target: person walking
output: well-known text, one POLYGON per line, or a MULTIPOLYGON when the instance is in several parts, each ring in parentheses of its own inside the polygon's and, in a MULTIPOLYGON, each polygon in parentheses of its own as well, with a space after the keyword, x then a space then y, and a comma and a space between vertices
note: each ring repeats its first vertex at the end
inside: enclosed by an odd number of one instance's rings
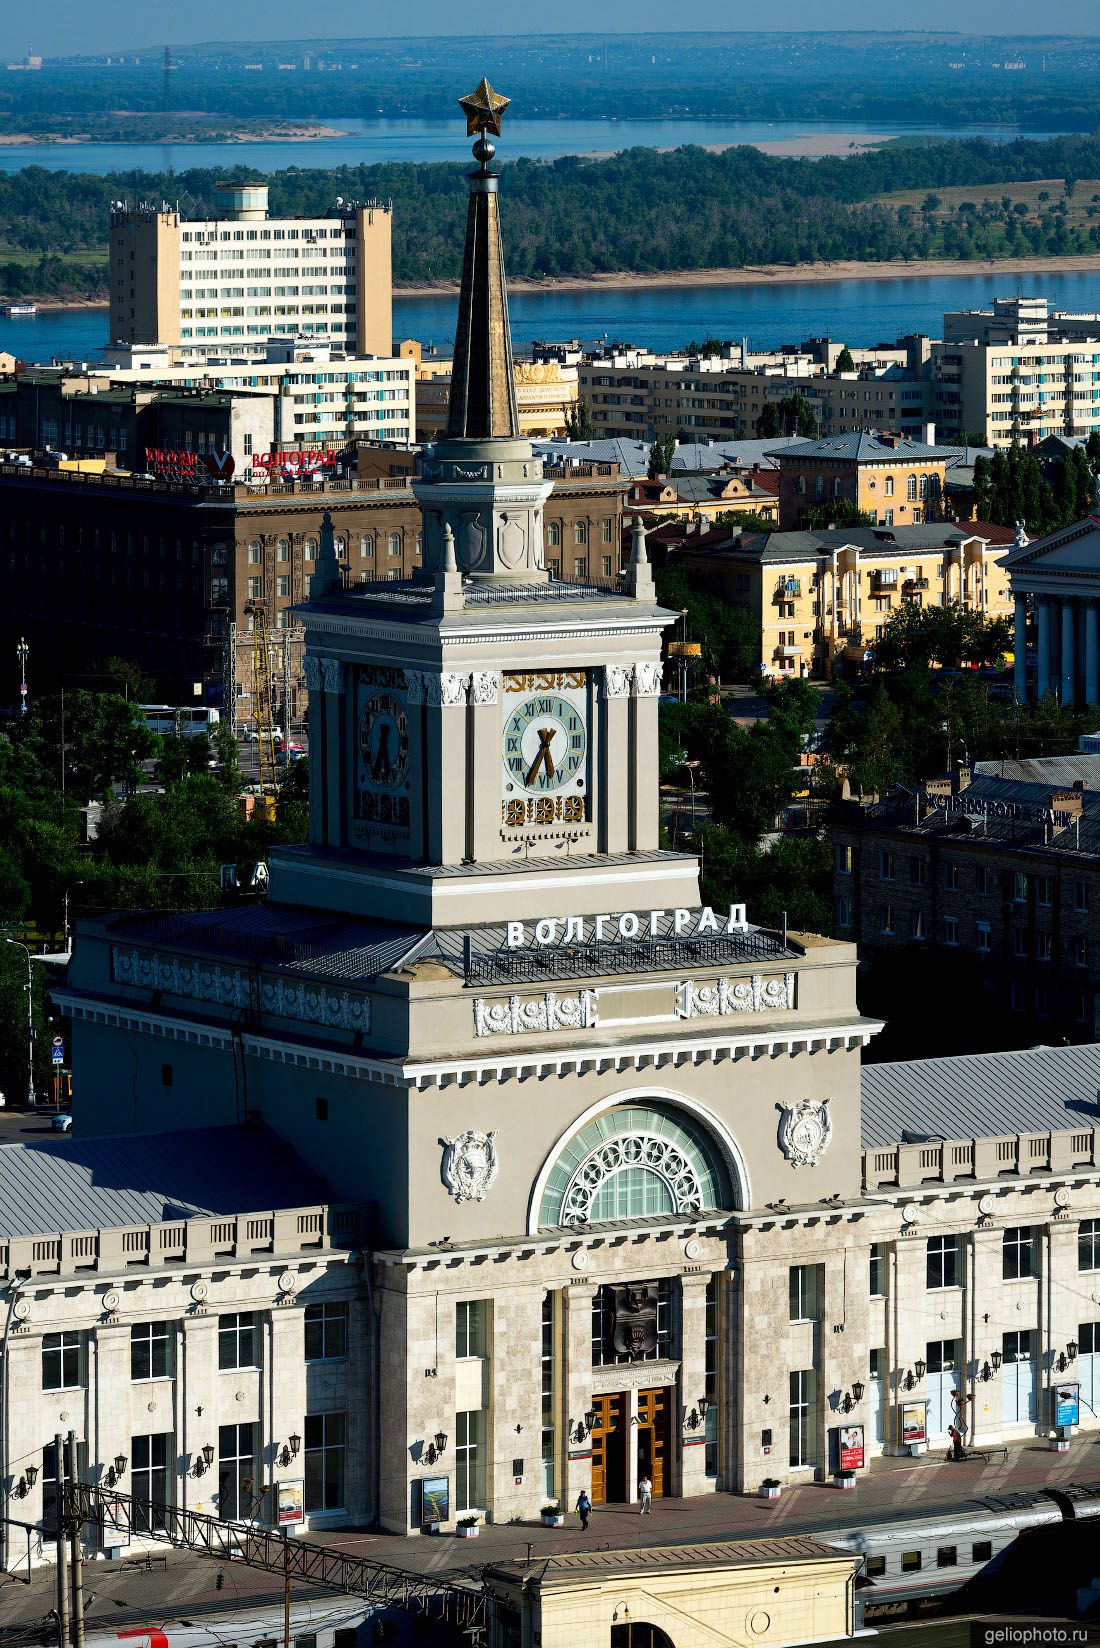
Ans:
POLYGON ((652 1482, 647 1473, 638 1481, 641 1501, 639 1515, 651 1514, 652 1506, 652 1482))
POLYGON ((586 1490, 582 1488, 578 1496, 575 1508, 581 1524, 582 1531, 587 1531, 591 1507, 591 1502, 586 1490))

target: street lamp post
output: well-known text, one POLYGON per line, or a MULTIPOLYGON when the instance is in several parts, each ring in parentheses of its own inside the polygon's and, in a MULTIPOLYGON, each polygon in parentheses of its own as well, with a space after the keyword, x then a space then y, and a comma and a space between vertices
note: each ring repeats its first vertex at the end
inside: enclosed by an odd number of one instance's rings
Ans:
POLYGON ((69 950, 69 904, 71 893, 84 886, 83 880, 78 880, 66 887, 63 900, 63 950, 69 950))
POLYGON ((29 946, 8 936, 6 942, 22 949, 26 955, 27 979, 25 987, 27 998, 27 1041, 28 1045, 27 1092, 27 1108, 31 1111, 37 1109, 34 1082, 34 1044, 35 1040, 34 1025, 32 970, 32 959, 29 946))

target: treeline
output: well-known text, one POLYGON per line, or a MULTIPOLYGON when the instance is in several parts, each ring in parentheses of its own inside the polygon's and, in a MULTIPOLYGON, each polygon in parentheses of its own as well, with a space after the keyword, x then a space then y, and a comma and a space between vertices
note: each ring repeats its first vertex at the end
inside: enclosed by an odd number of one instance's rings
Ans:
MULTIPOLYGON (((928 190, 957 184, 980 189, 1033 179, 1100 177, 1100 139, 1074 137, 1002 146, 979 140, 878 150, 842 159, 805 160, 777 158, 743 146, 717 154, 687 147, 668 153, 638 148, 601 160, 566 157, 550 163, 522 158, 506 166, 503 186, 508 265, 512 276, 535 278, 827 261, 1065 255, 1100 251, 1100 218, 1073 223, 1058 202, 1027 217, 999 206, 944 218, 934 210, 896 209, 875 199, 892 190, 928 190)), ((394 275, 397 282, 455 281, 460 272, 466 194, 460 165, 384 163, 324 170, 294 168, 271 176, 272 211, 305 215, 326 211, 338 197, 392 201, 394 210, 394 275)), ((41 254, 103 250, 112 199, 167 201, 193 217, 215 212, 214 186, 224 174, 198 169, 175 173, 118 172, 102 177, 32 168, 0 176, 0 244, 41 254)))

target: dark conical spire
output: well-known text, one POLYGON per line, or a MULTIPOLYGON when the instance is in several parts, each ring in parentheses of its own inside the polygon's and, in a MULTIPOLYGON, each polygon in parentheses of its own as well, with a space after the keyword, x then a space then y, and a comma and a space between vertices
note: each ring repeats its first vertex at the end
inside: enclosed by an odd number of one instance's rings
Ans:
POLYGON ((496 148, 484 133, 500 131, 500 117, 507 104, 484 79, 475 93, 459 102, 467 117, 468 134, 479 134, 472 151, 480 166, 468 176, 470 189, 447 430, 447 439, 518 439, 520 431, 516 399, 503 251, 500 229, 497 186, 499 173, 488 169, 496 148))

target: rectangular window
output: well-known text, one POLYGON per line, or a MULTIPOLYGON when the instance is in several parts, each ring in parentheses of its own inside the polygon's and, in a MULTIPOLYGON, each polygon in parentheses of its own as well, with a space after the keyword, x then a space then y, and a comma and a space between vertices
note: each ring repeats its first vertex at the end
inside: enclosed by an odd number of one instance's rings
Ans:
POLYGON ((809 1369, 789 1373, 789 1463, 792 1469, 816 1465, 816 1370, 809 1369))
MULTIPOLYGON (((58 1483, 59 1477, 56 1445, 51 1443, 43 1447, 41 1472, 42 1490, 42 1538, 48 1541, 56 1540, 58 1509, 58 1483)), ((87 1453, 87 1443, 80 1440, 77 1445, 77 1471, 80 1482, 88 1482, 87 1453)))
POLYGON ((306 1305, 304 1316, 305 1361, 340 1360, 346 1358, 347 1348, 349 1308, 347 1301, 325 1301, 306 1305))
POLYGON ((1082 880, 1074 880, 1074 913, 1087 913, 1089 909, 1089 888, 1088 883, 1082 880))
POLYGON ((901 1569, 903 1573, 915 1572, 921 1570, 921 1554, 919 1550, 903 1552, 901 1558, 901 1569))
POLYGON ((1052 959, 1052 934, 1048 931, 1038 931, 1035 936, 1035 955, 1037 960, 1048 962, 1052 959))
POLYGON ((869 1256, 869 1296, 874 1297, 884 1297, 886 1292, 886 1273, 887 1243, 877 1242, 871 1245, 869 1256))
POLYGON ((1025 928, 1018 926, 1013 926, 1011 934, 1011 942, 1012 954, 1017 957, 1025 957, 1027 953, 1027 932, 1025 928))
POLYGON ((541 1411, 542 1421, 541 1436, 542 1490, 548 1502, 556 1498, 556 1432, 554 1398, 556 1328, 555 1311, 555 1294, 550 1290, 543 1295, 541 1326, 541 1411))
POLYGON ((980 922, 976 924, 976 947, 979 952, 989 952, 992 948, 990 927, 988 923, 980 922))
POLYGON ((909 863, 909 875, 911 885, 926 886, 928 882, 928 859, 921 855, 911 855, 909 863))
POLYGON ((960 1257, 958 1236, 953 1235, 928 1238, 926 1252, 926 1284, 929 1289, 941 1289, 959 1285, 960 1257))
POLYGON ((874 1578, 883 1576, 886 1571, 886 1557, 881 1555, 868 1555, 865 1561, 865 1571, 868 1577, 874 1578))
POLYGON ((879 854, 880 866, 880 879, 884 881, 893 881, 895 874, 895 855, 891 849, 881 849, 879 854))
POLYGON ((992 1541, 977 1541, 972 1544, 972 1563, 976 1564, 988 1562, 992 1559, 992 1541))
POLYGON ((1026 904, 1028 899, 1028 877, 1026 873, 1020 872, 1013 872, 1013 902, 1026 904))
POLYGON ((880 932, 884 935, 892 935, 896 932, 895 921, 895 914, 893 906, 887 905, 880 908, 880 932))
POLYGON ((481 1410, 457 1413, 455 1442, 456 1512, 484 1508, 486 1499, 485 1483, 486 1475, 485 1415, 481 1410))
POLYGON ((130 1358, 132 1380, 171 1378, 174 1372, 174 1323, 167 1321, 134 1323, 131 1328, 130 1358))
POLYGON ((220 1316, 218 1326, 218 1340, 219 1370, 231 1370, 254 1368, 258 1366, 259 1336, 257 1316, 253 1311, 220 1316))
POLYGON ((1053 882, 1050 876, 1041 875, 1036 877, 1036 902, 1039 906, 1050 907, 1053 901, 1053 882))
POLYGON ((1100 1322, 1079 1323, 1078 1335, 1079 1351, 1080 1355, 1092 1355, 1100 1353, 1100 1322))
POLYGON ((1004 1230, 1002 1241, 1002 1274, 1004 1279, 1013 1280, 1033 1277, 1036 1273, 1034 1231, 1032 1227, 1009 1227, 1004 1230))
POLYGON ((952 915, 943 917, 943 941, 945 945, 952 947, 958 946, 959 940, 959 921, 957 916, 952 915))
POLYGON ((1089 960, 1089 949, 1087 936, 1078 935, 1073 938, 1072 946, 1073 960, 1075 967, 1087 967, 1089 960))
POLYGON ((943 882, 945 891, 955 892, 959 890, 960 880, 959 864, 955 862, 948 862, 943 865, 943 882))
POLYGON ((163 1507, 172 1504, 175 1473, 173 1466, 173 1436, 171 1432, 132 1435, 130 1457, 130 1491, 134 1500, 135 1531, 154 1533, 163 1530, 166 1524, 163 1507))
POLYGON ((304 1422, 304 1452, 305 1456, 304 1505, 307 1512, 343 1510, 346 1500, 346 1414, 340 1411, 306 1416, 304 1422))
POLYGON ((852 924, 852 902, 850 897, 843 896, 836 899, 836 919, 838 928, 850 928, 852 924))
POLYGON ((488 1353, 487 1334, 487 1322, 488 1300, 458 1301, 456 1307, 456 1357, 460 1359, 485 1357, 488 1353))
POLYGON ((926 1346, 927 1369, 928 1375, 936 1375, 953 1371, 959 1366, 959 1341, 929 1341, 926 1346))
POLYGON ((957 1547, 953 1546, 937 1547, 937 1567, 942 1568, 953 1567, 957 1565, 957 1547))
POLYGON ((992 891, 992 875, 990 869, 983 865, 977 867, 975 872, 976 890, 979 895, 986 896, 992 891))
POLYGON ((834 850, 834 866, 837 873, 842 874, 851 874, 853 858, 852 845, 835 845, 834 850))
POLYGON ((1082 1272, 1091 1272, 1100 1270, 1100 1219, 1091 1219, 1081 1221, 1078 1231, 1078 1269, 1082 1272))
POLYGON ((219 1425, 218 1470, 218 1515, 222 1520, 233 1521, 254 1517, 259 1507, 259 1501, 255 1491, 256 1461, 256 1423, 219 1425))
POLYGON ((789 1267, 789 1318, 792 1322, 815 1321, 819 1320, 819 1296, 820 1292, 819 1267, 815 1265, 797 1265, 789 1267))
POLYGON ((84 1335, 78 1331, 45 1334, 42 1341, 42 1390, 60 1390, 80 1388, 84 1382, 84 1335))
POLYGON ((922 910, 916 909, 910 911, 910 938, 916 941, 922 941, 926 935, 926 913, 922 910))

